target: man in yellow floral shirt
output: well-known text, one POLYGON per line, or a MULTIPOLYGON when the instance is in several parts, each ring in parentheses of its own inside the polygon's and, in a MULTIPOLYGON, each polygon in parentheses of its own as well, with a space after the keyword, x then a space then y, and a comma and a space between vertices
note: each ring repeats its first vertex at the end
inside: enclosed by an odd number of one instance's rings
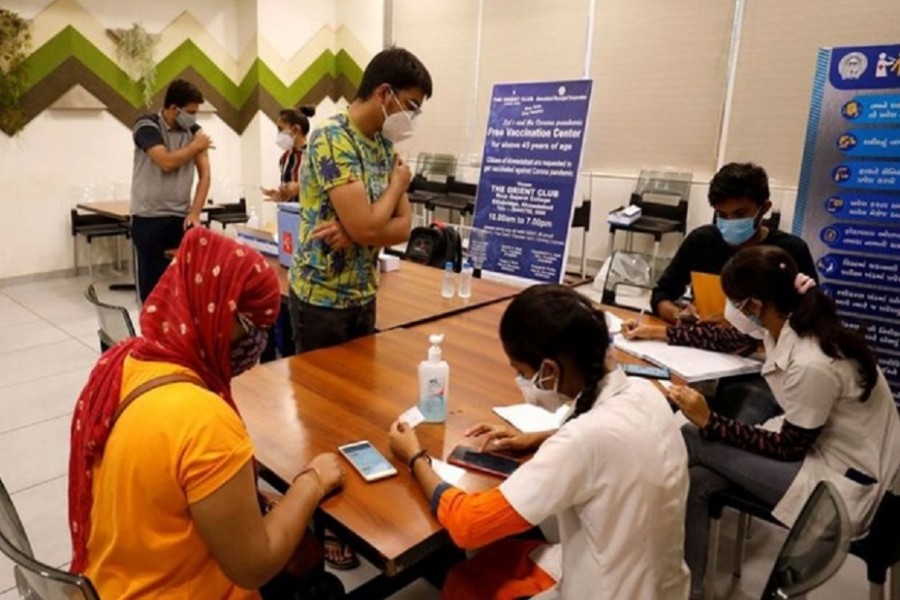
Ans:
POLYGON ((334 345, 374 332, 377 283, 377 257, 380 248, 407 241, 410 231, 410 208, 406 192, 411 176, 409 168, 394 152, 393 144, 411 136, 415 120, 425 99, 433 94, 431 78, 426 68, 416 57, 404 49, 391 48, 378 53, 366 68, 356 97, 346 111, 327 120, 310 136, 300 175, 300 221, 297 246, 290 273, 290 310, 294 339, 298 352, 334 345))

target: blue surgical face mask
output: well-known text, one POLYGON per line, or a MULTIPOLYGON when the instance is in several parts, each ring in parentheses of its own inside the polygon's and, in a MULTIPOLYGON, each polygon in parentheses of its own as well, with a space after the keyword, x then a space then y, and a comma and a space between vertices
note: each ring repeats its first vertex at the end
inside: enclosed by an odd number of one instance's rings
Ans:
POLYGON ((744 243, 753 237, 757 230, 756 215, 752 217, 731 219, 724 219, 720 217, 716 219, 716 225, 726 243, 732 246, 738 246, 744 243))

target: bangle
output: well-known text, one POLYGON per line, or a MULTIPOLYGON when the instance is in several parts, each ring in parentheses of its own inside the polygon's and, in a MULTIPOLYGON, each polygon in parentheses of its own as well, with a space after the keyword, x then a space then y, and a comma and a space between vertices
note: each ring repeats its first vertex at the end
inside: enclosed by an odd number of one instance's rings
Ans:
POLYGON ((421 449, 413 455, 408 462, 408 466, 411 473, 414 473, 414 468, 415 464, 418 459, 423 458, 427 461, 429 465, 432 465, 432 458, 428 455, 427 450, 421 449))
POLYGON ((319 498, 322 498, 324 495, 322 488, 322 480, 321 475, 319 471, 316 467, 307 467, 298 473, 292 480, 291 484, 293 485, 299 478, 308 473, 313 473, 316 477, 316 491, 319 498))

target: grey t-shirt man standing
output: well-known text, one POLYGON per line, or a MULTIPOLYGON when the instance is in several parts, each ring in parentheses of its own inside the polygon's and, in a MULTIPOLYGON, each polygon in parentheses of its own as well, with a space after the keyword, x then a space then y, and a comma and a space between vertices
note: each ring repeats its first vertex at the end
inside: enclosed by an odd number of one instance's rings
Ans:
POLYGON ((141 302, 145 301, 169 264, 164 252, 178 247, 186 229, 200 224, 200 214, 210 188, 210 170, 208 154, 212 141, 196 124, 196 113, 204 97, 191 82, 179 79, 172 82, 167 89, 163 108, 159 113, 143 115, 136 120, 132 131, 135 145, 130 207, 132 235, 135 251, 136 284, 141 302), (198 183, 191 200, 191 193, 195 168, 198 175, 198 183))

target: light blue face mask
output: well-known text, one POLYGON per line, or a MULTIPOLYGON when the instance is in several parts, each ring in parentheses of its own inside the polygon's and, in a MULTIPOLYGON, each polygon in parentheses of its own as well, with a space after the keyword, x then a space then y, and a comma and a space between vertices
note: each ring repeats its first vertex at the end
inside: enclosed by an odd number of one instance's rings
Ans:
POLYGON ((732 246, 738 246, 749 240, 757 232, 756 219, 755 214, 753 217, 730 219, 717 218, 716 223, 717 227, 726 243, 732 246))

